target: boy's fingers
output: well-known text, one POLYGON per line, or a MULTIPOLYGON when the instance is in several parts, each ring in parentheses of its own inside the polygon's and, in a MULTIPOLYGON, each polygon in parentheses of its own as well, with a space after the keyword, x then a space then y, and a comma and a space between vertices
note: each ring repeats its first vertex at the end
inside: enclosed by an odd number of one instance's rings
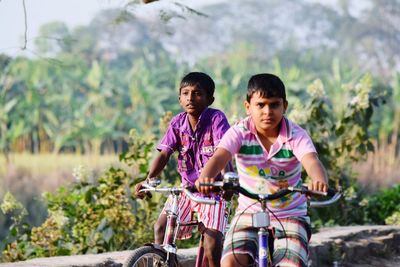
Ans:
POLYGON ((209 194, 212 190, 213 189, 212 186, 205 186, 200 184, 207 183, 213 183, 214 181, 214 179, 213 178, 205 177, 203 178, 199 178, 195 183, 196 187, 200 193, 207 194, 209 194))
POLYGON ((140 199, 142 199, 146 196, 148 196, 150 199, 152 196, 150 192, 141 192, 139 191, 143 188, 142 183, 139 183, 135 185, 135 196, 140 199))
MULTIPOLYGON (((205 193, 208 194, 210 190, 210 186, 206 186, 204 187, 205 189, 205 193)), ((210 179, 207 177, 203 180, 206 180, 203 182, 207 183, 210 183, 210 179)))
POLYGON ((317 181, 309 183, 308 188, 309 190, 325 192, 327 191, 328 187, 326 183, 320 181, 317 181))
POLYGON ((200 183, 201 179, 197 179, 195 182, 195 185, 198 192, 202 192, 201 191, 200 183))

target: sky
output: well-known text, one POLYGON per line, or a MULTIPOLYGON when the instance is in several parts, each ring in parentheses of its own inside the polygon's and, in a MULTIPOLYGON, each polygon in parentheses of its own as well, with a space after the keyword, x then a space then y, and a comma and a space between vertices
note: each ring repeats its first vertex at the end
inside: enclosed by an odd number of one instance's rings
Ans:
MULTIPOLYGON (((63 21, 71 28, 81 25, 85 25, 89 23, 94 16, 101 10, 109 8, 123 8, 128 0, 25 0, 27 13, 28 31, 28 50, 33 50, 33 39, 38 36, 38 31, 41 25, 54 21, 63 21)), ((24 42, 25 22, 24 17, 23 0, 0 0, 0 53, 4 53, 13 56, 24 53, 20 48, 24 46, 24 42)), ((180 0, 179 2, 187 4, 194 7, 205 4, 222 2, 227 0, 180 0)), ((159 2, 149 4, 144 6, 149 9, 154 5, 171 2, 172 1, 164 0, 159 2)))
MULTIPOLYGON (((90 22, 90 21, 96 13, 103 9, 117 7, 123 7, 125 1, 119 0, 25 0, 27 12, 28 32, 28 48, 32 49, 33 44, 32 39, 36 37, 40 26, 51 21, 64 21, 70 27, 74 27, 78 25, 84 25, 90 22)), ((0 0, 0 53, 4 53, 13 55, 21 52, 21 48, 24 44, 23 38, 25 29, 24 22, 23 0, 0 0)))

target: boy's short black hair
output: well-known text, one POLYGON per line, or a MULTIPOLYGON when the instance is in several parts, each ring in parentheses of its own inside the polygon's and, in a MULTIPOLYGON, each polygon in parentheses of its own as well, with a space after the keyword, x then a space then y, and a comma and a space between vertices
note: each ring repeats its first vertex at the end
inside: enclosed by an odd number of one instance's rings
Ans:
POLYGON ((285 85, 278 76, 272 74, 266 73, 258 74, 251 77, 248 83, 247 98, 246 98, 248 103, 255 92, 259 92, 261 96, 266 98, 273 97, 278 97, 282 98, 285 103, 286 101, 285 85))
POLYGON ((207 95, 210 99, 212 98, 215 90, 215 84, 211 77, 208 75, 202 72, 191 72, 184 76, 180 84, 179 93, 180 93, 182 88, 189 86, 191 86, 199 88, 205 91, 207 95))

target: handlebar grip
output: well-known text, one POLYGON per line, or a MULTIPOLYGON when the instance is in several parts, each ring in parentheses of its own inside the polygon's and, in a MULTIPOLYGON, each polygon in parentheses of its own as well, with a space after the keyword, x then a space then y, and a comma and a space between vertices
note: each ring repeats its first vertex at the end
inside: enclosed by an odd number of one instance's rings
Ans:
MULTIPOLYGON (((184 188, 187 189, 189 192, 194 193, 198 193, 198 191, 195 185, 190 185, 192 186, 188 186, 184 188)), ((213 187, 212 192, 216 192, 216 193, 221 191, 221 189, 217 187, 213 187)), ((201 182, 200 186, 206 186, 209 184, 202 184, 201 182)))
POLYGON ((211 186, 212 188, 211 192, 213 192, 217 193, 221 191, 221 186, 222 188, 223 184, 224 183, 216 181, 218 182, 210 183, 201 183, 198 185, 203 186, 211 186))
POLYGON ((308 190, 307 186, 303 186, 299 189, 293 188, 295 192, 301 192, 303 194, 307 193, 313 195, 321 195, 329 197, 333 197, 338 191, 337 190, 332 188, 328 188, 327 192, 326 193, 319 191, 314 191, 308 190))
POLYGON ((197 193, 198 191, 195 185, 191 185, 184 188, 186 189, 190 192, 193 193, 197 193))

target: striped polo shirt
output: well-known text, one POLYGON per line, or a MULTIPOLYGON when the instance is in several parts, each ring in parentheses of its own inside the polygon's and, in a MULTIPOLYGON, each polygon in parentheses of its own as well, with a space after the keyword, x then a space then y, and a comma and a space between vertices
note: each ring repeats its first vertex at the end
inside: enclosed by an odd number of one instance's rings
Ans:
MULTIPOLYGON (((259 140, 256 129, 251 117, 247 117, 230 128, 225 134, 218 146, 227 150, 235 156, 236 164, 241 186, 250 192, 262 194, 275 192, 282 188, 290 186, 298 186, 302 184, 301 175, 302 166, 301 163, 303 156, 309 153, 316 153, 316 150, 307 132, 299 126, 284 117, 280 124, 279 135, 276 142, 271 146, 268 152, 259 140)), ((292 193, 288 195, 268 203, 268 208, 276 217, 281 218, 306 215, 307 211, 306 197, 298 193, 292 193)), ((240 194, 237 212, 253 213, 261 210, 261 205, 254 200, 248 198, 240 194)))

